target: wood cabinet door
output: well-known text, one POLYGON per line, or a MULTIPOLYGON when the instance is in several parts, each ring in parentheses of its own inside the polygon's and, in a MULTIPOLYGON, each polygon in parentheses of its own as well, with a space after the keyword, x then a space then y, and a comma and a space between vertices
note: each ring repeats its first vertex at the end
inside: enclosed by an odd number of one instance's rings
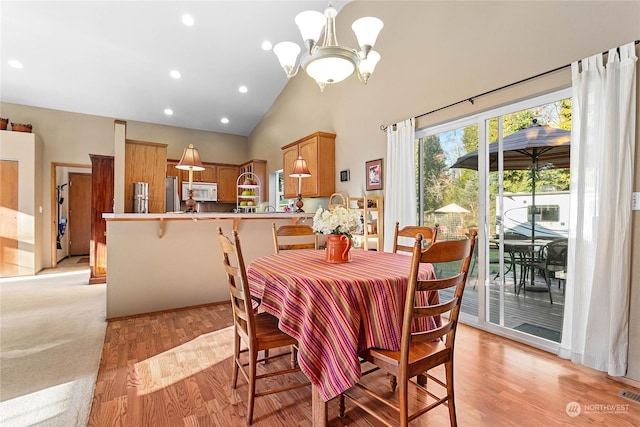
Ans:
POLYGON ((216 183, 217 181, 217 167, 212 165, 204 165, 205 169, 205 170, 200 172, 200 177, 202 182, 212 183, 216 183))
POLYGON ((133 182, 144 182, 148 183, 149 198, 148 203, 148 213, 164 213, 165 209, 165 195, 167 152, 167 144, 160 144, 141 141, 126 140, 125 147, 125 212, 130 213, 134 211, 133 192, 133 182))
POLYGON ((313 197, 319 195, 318 184, 319 180, 318 169, 318 152, 319 148, 318 143, 318 138, 315 136, 299 143, 299 155, 305 160, 311 175, 309 178, 303 178, 301 184, 303 197, 313 197))
POLYGON ((106 231, 106 220, 102 217, 103 213, 113 213, 114 195, 114 157, 90 154, 92 166, 92 186, 91 209, 91 231, 90 254, 90 270, 91 272, 90 283, 106 283, 107 266, 106 257, 107 253, 106 248, 107 244, 106 231))
POLYGON ((297 197, 298 185, 298 179, 289 177, 289 175, 293 168, 294 163, 298 156, 298 145, 283 149, 283 193, 285 198, 293 198, 297 197))
POLYGON ((18 177, 19 165, 18 161, 6 160, 0 160, 0 181, 1 185, 0 190, 0 277, 10 277, 18 275, 18 201, 19 197, 18 184, 19 184, 18 177))
POLYGON ((178 194, 179 200, 182 200, 182 193, 181 195, 182 187, 182 180, 183 182, 182 170, 176 168, 177 162, 169 162, 167 163, 166 172, 166 177, 175 176, 178 178, 177 182, 178 194))
POLYGON ((237 182, 236 182, 239 175, 239 167, 235 166, 217 166, 217 182, 218 202, 226 202, 235 203, 237 198, 236 187, 237 182))

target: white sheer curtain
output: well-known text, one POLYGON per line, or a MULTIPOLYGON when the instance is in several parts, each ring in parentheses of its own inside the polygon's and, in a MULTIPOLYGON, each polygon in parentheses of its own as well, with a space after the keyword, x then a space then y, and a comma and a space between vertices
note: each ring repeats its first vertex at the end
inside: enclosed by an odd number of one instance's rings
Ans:
POLYGON ((629 327, 631 204, 635 142, 636 98, 636 59, 634 43, 609 51, 607 66, 603 65, 603 54, 596 55, 572 64, 573 84, 571 162, 571 205, 569 255, 563 333, 559 355, 614 376, 626 374, 629 327))
POLYGON ((386 198, 385 202, 384 217, 386 228, 384 235, 384 251, 391 251, 393 246, 394 229, 396 220, 400 223, 400 227, 407 225, 416 225, 417 202, 416 197, 415 152, 415 118, 410 118, 393 126, 388 126, 385 183, 386 188, 385 193, 386 198))

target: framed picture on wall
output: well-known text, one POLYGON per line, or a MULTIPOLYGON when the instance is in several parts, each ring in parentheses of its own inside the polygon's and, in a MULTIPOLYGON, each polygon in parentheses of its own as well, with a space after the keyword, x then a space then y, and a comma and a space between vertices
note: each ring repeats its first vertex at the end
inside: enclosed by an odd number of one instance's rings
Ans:
POLYGON ((376 190, 383 190, 383 159, 376 159, 378 160, 367 161, 365 164, 365 171, 366 189, 367 191, 376 190))

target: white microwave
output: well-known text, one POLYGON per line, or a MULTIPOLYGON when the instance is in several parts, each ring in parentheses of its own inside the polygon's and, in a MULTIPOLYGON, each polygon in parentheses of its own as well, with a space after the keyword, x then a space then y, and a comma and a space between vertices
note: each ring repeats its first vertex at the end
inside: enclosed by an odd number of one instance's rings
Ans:
MULTIPOLYGON (((217 201, 217 183, 193 182, 192 185, 193 199, 200 202, 213 201, 217 201)), ((189 199, 189 182, 182 182, 182 200, 185 201, 189 199)))

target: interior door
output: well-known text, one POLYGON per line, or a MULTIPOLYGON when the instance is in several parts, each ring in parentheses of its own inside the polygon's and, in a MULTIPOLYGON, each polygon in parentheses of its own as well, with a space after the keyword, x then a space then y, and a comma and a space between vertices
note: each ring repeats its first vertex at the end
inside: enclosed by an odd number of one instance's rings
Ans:
POLYGON ((1 184, 0 195, 0 277, 9 277, 18 275, 18 161, 0 160, 0 180, 1 184))
POLYGON ((68 222, 69 244, 69 256, 88 255, 90 250, 91 228, 91 208, 90 204, 91 198, 91 174, 73 173, 69 173, 69 215, 68 222))

